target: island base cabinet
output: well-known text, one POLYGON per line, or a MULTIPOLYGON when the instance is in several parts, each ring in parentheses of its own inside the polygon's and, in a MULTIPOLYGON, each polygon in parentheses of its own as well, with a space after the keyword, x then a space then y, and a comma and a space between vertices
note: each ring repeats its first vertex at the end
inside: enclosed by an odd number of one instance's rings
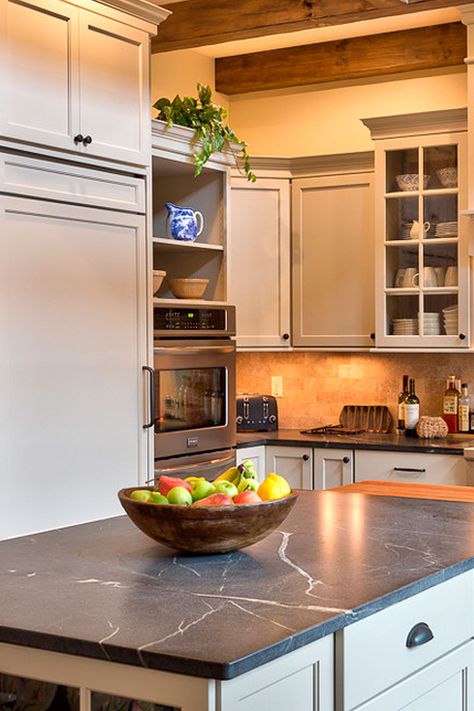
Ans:
POLYGON ((406 711, 470 711, 474 708, 473 695, 473 665, 474 643, 470 641, 430 665, 372 700, 357 707, 357 711, 398 711, 402 709, 406 711))
MULTIPOLYGON (((330 635, 230 680, 219 681, 47 651, 0 643, 0 691, 15 691, 15 676, 21 686, 29 685, 29 693, 38 696, 45 694, 52 700, 59 689, 65 701, 60 711, 101 711, 105 708, 115 711, 263 711, 267 709, 282 711, 334 711, 334 638, 330 635)), ((27 711, 32 707, 17 705, 15 711, 27 711)))
POLYGON ((328 636, 234 679, 217 683, 217 711, 262 711, 271 709, 277 711, 333 711, 334 707, 333 675, 334 671, 333 636, 328 636))

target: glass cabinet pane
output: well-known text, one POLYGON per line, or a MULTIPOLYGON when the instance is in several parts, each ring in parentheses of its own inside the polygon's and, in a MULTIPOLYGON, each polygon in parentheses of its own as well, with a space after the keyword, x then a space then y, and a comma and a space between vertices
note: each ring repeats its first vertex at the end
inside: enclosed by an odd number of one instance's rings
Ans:
POLYGON ((427 243, 423 245, 423 268, 420 280, 421 286, 425 288, 452 288, 456 289, 458 285, 458 246, 456 243, 452 244, 441 244, 427 243))
POLYGON ((424 174, 429 176, 428 190, 457 188, 458 146, 455 144, 451 145, 424 147, 423 152, 423 166, 424 174))
POLYGON ((396 246, 392 246, 386 245, 386 288, 394 288, 405 289, 418 287, 419 283, 418 249, 418 245, 396 246))
POLYGON ((457 295, 441 294, 425 294, 423 301, 423 313, 420 317, 420 332, 424 335, 453 335, 457 336, 459 332, 458 315, 458 302, 457 295))
POLYGON ((80 711, 80 689, 6 674, 0 674, 0 709, 11 709, 15 711, 80 711))
POLYGON ((424 227, 423 231, 425 239, 431 239, 456 238, 458 235, 458 198, 457 194, 444 194, 442 195, 436 195, 424 196, 423 201, 423 219, 424 227))
POLYGON ((386 152, 386 192, 409 192, 418 190, 419 156, 418 148, 389 151, 386 152))
POLYGON ((412 227, 418 223, 419 219, 419 202, 418 197, 407 196, 402 198, 395 198, 387 199, 386 204, 386 241, 397 240, 418 239, 418 234, 415 234, 416 230, 412 227))
POLYGON ((389 295, 386 300, 387 308, 387 317, 386 321, 387 335, 406 336, 418 336, 418 323, 419 299, 418 295, 411 295, 401 294, 399 295, 389 295))

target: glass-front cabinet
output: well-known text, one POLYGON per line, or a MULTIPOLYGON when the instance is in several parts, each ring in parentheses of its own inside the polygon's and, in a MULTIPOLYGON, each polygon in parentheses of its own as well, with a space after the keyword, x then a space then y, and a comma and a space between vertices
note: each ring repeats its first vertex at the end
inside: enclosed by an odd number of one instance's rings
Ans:
POLYGON ((468 348, 470 341, 469 310, 469 261, 465 233, 465 218, 459 212, 466 207, 467 178, 466 153, 466 115, 464 109, 364 120, 375 140, 376 204, 376 347, 413 348, 468 348))

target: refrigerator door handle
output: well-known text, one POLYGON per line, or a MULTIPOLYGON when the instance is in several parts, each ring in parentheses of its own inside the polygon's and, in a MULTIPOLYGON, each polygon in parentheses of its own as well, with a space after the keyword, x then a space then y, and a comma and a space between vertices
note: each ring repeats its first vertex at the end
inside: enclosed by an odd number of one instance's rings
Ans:
POLYGON ((148 403, 149 421, 143 424, 143 429, 147 429, 154 426, 154 412, 155 408, 154 397, 154 370, 149 366, 143 366, 142 369, 144 373, 148 373, 148 385, 149 383, 148 392, 148 403))

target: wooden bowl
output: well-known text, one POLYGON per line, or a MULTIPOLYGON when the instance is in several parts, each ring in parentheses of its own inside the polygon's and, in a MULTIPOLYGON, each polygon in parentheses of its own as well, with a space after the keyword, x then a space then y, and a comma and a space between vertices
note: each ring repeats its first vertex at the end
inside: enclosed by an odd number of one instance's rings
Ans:
POLYGON ((168 281, 170 289, 175 297, 179 298, 194 299, 201 299, 203 296, 207 286, 209 283, 209 279, 199 278, 169 278, 168 281))
POLYGON ((175 550, 198 554, 221 553, 234 551, 257 542, 268 535, 283 522, 296 502, 298 495, 295 491, 286 498, 254 504, 197 507, 184 505, 158 504, 137 501, 130 498, 130 493, 140 487, 124 488, 118 492, 119 499, 128 516, 140 530, 153 539, 175 550))

